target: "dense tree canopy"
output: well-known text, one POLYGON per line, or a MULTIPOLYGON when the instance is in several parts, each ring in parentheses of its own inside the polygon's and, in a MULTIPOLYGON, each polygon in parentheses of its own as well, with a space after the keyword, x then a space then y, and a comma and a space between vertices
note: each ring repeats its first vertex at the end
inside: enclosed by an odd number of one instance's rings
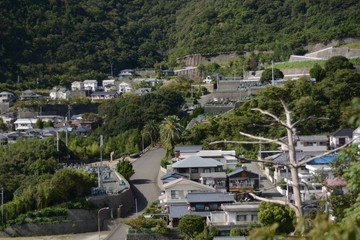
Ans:
MULTIPOLYGON (((170 1, 162 0, 112 1, 108 0, 90 1, 82 0, 78 1, 28 0, 5 0, 0 2, 0 39, 2 39, 2 47, 0 53, 0 80, 2 87, 13 88, 49 88, 55 85, 67 85, 73 80, 100 79, 111 73, 111 69, 116 73, 125 68, 158 66, 164 68, 175 64, 176 58, 187 54, 202 53, 212 54, 217 52, 232 51, 273 50, 274 60, 286 60, 290 54, 304 54, 304 46, 309 43, 326 42, 336 39, 359 36, 359 1, 353 0, 344 2, 323 0, 316 1, 296 0, 277 1, 257 0, 238 1, 234 0, 219 1, 211 0, 202 0, 192 1, 186 0, 170 1)), ((256 58, 251 58, 249 66, 256 62, 256 58)))

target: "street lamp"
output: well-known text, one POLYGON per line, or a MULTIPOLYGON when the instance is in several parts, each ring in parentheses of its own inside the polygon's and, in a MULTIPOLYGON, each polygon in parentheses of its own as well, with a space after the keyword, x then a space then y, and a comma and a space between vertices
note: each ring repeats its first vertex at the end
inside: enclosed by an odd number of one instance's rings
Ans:
POLYGON ((103 210, 108 210, 109 208, 110 207, 105 207, 98 210, 98 230, 99 240, 100 240, 100 228, 101 227, 100 220, 100 212, 103 210))

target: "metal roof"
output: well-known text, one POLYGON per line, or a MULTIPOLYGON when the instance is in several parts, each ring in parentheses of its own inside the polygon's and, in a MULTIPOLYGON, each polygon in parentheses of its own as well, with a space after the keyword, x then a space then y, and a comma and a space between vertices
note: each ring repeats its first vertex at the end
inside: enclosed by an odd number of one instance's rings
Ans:
POLYGON ((196 156, 191 156, 183 160, 177 162, 172 165, 173 168, 198 168, 203 167, 201 168, 208 167, 212 167, 223 166, 224 164, 214 159, 210 158, 204 158, 196 156))
POLYGON ((188 202, 191 203, 199 203, 208 202, 206 203, 213 202, 234 202, 235 200, 235 198, 233 194, 226 193, 220 192, 195 192, 193 193, 188 193, 187 198, 188 202))
POLYGON ((308 164, 327 164, 332 163, 334 159, 339 155, 337 154, 332 154, 334 155, 329 155, 319 158, 316 159, 309 162, 308 164))
POLYGON ((172 218, 180 218, 184 216, 185 215, 196 215, 204 217, 210 216, 210 211, 198 211, 200 212, 194 211, 190 211, 188 205, 170 205, 169 208, 169 217, 172 218))

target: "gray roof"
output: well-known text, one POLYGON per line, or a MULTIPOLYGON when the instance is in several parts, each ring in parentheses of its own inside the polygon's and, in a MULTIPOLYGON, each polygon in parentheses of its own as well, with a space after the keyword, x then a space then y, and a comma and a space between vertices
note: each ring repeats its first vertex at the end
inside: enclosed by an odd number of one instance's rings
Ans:
POLYGON ((169 217, 172 218, 180 218, 187 214, 196 215, 204 217, 210 216, 210 211, 198 211, 200 212, 194 211, 190 211, 188 205, 170 205, 169 208, 169 217))
POLYGON ((196 156, 190 156, 190 157, 175 163, 171 166, 174 168, 191 168, 208 167, 212 167, 223 166, 223 163, 211 158, 204 158, 196 156))
POLYGON ((167 174, 161 177, 161 179, 162 181, 167 180, 165 181, 169 182, 176 179, 181 178, 189 179, 187 178, 190 178, 186 175, 179 173, 173 172, 168 174, 167 174))
POLYGON ((202 145, 176 145, 174 149, 174 151, 187 152, 197 152, 201 150, 202 150, 202 145))
POLYGON ((226 193, 220 192, 192 192, 187 194, 187 201, 190 203, 197 203, 208 202, 206 203, 213 202, 234 202, 235 200, 235 198, 233 194, 226 193))
MULTIPOLYGON (((284 151, 284 152, 276 154, 270 156, 265 158, 265 160, 271 160, 279 162, 289 163, 289 153, 286 151, 284 151)), ((311 157, 314 157, 323 153, 325 152, 308 152, 296 151, 296 158, 298 161, 307 159, 311 157)))
POLYGON ((343 128, 345 129, 340 129, 330 134, 330 136, 341 136, 339 137, 347 136, 351 138, 352 138, 353 132, 354 130, 350 128, 343 128))

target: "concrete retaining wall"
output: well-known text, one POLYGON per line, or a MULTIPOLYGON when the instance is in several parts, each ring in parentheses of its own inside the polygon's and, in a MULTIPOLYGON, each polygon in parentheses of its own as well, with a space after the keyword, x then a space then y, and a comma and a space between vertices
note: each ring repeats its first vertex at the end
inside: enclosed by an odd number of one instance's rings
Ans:
POLYGON ((151 234, 128 234, 127 236, 127 240, 171 240, 180 240, 184 239, 179 235, 175 234, 162 234, 155 233, 151 234))

